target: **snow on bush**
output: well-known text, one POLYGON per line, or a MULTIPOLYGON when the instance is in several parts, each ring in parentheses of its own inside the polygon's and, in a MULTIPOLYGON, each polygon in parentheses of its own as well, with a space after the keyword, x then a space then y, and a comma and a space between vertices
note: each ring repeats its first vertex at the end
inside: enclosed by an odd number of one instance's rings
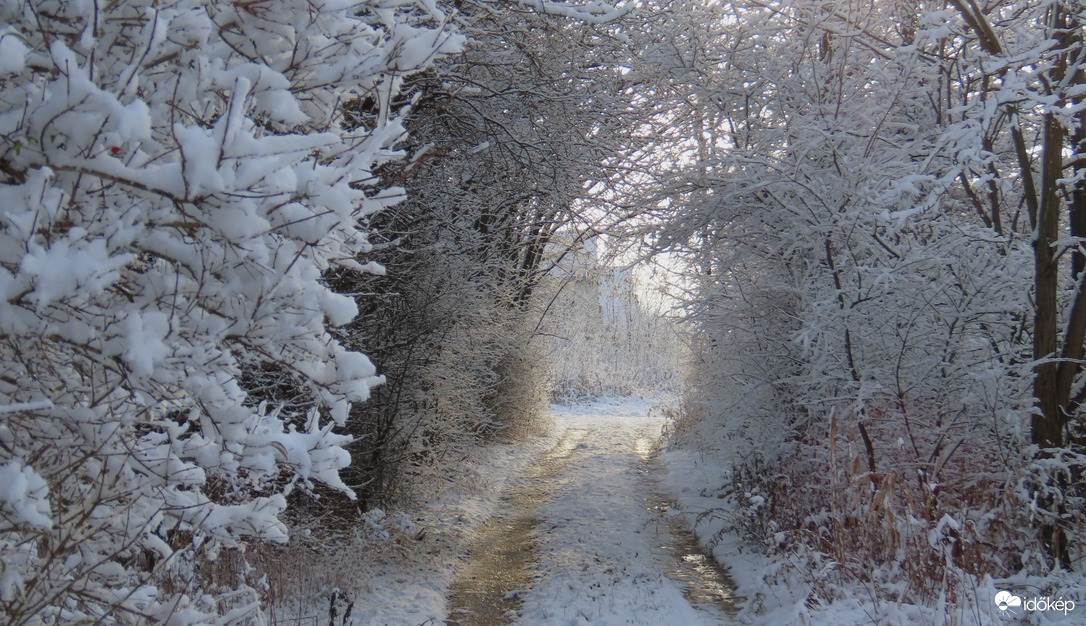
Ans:
POLYGON ((1054 43, 1063 23, 1081 25, 1081 3, 1002 3, 1015 18, 997 22, 998 38, 959 2, 940 8, 876 2, 864 9, 812 0, 777 9, 746 7, 733 19, 712 13, 697 22, 718 28, 703 39, 722 46, 704 57, 742 59, 705 72, 719 115, 694 183, 674 184, 677 211, 659 241, 684 241, 690 289, 685 299, 695 347, 680 443, 715 450, 733 466, 725 488, 739 530, 760 537, 781 553, 799 546, 820 552, 839 564, 826 574, 806 567, 812 579, 867 583, 888 598, 961 609, 983 576, 1044 575, 1080 554, 1060 547, 1065 534, 1078 551, 1084 535, 1077 434, 1037 437, 1046 416, 1039 376, 1046 364, 1061 361, 1065 431, 1075 434, 1081 405, 1067 394, 1081 388, 1084 253, 1078 240, 1057 239, 1077 232, 1085 208, 1076 159, 1067 160, 1061 180, 1053 168, 1081 141, 1082 118, 1054 129, 1052 120, 1081 110, 1082 59, 1077 38, 1054 43), (960 50, 940 60, 952 73, 931 72, 930 51, 944 50, 949 37, 960 37, 960 50), (1047 73, 1067 70, 1066 94, 1047 73), (1039 228, 1042 204, 1052 210, 1050 227, 1039 228))
POLYGON ((193 563, 245 538, 285 541, 286 529, 278 518, 292 487, 318 481, 346 491, 337 471, 349 462, 341 427, 352 402, 364 401, 381 379, 366 356, 343 349, 326 329, 352 320, 357 305, 321 284, 322 273, 334 265, 366 272, 355 259, 369 247, 361 219, 398 199, 401 189, 380 187, 371 170, 397 156, 404 112, 392 105, 403 77, 462 44, 442 28, 444 17, 430 2, 325 0, 61 2, 0 2, 0 560, 0 612, 7 622, 131 619, 192 623, 220 614, 221 623, 252 613, 257 604, 195 593, 193 563), (279 367, 312 401, 300 410, 258 401, 264 391, 247 385, 246 371, 279 367), (339 118, 343 102, 368 97, 374 102, 376 123, 347 131, 339 118))

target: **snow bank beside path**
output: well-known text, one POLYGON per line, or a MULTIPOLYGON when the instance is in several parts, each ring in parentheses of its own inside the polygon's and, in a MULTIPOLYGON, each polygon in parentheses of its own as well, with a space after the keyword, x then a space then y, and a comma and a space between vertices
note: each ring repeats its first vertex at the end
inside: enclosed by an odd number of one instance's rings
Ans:
POLYGON ((713 555, 728 571, 737 586, 736 595, 742 600, 737 620, 743 623, 771 626, 844 626, 865 624, 894 625, 914 624, 921 625, 954 624, 962 626, 1016 624, 1061 624, 1084 623, 1082 609, 1066 616, 1054 611, 1030 614, 1026 622, 1023 613, 1001 613, 991 600, 999 588, 1042 588, 1052 582, 1038 579, 1028 580, 986 581, 975 590, 975 602, 952 607, 919 605, 872 598, 871 590, 858 583, 853 585, 835 584, 833 591, 838 597, 830 602, 807 604, 815 574, 782 556, 771 557, 730 531, 724 531, 727 502, 723 490, 728 468, 722 452, 706 453, 680 449, 667 451, 659 455, 667 474, 660 477, 661 483, 676 499, 683 514, 695 529, 703 545, 711 545, 713 555))
POLYGON ((680 450, 668 450, 659 455, 667 474, 659 478, 663 487, 675 497, 682 512, 696 532, 702 545, 711 546, 713 556, 725 567, 737 586, 736 593, 741 599, 741 611, 739 617, 742 622, 780 625, 801 623, 804 597, 783 585, 769 585, 764 581, 773 565, 769 557, 750 546, 733 533, 722 533, 725 524, 722 508, 724 504, 722 488, 727 470, 726 464, 703 453, 680 450))

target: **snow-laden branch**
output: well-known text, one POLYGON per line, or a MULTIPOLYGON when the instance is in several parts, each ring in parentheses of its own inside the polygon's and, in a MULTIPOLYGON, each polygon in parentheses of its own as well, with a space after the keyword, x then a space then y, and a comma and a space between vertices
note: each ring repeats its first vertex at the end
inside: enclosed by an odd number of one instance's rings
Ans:
POLYGON ((401 157, 403 117, 394 100, 404 76, 423 69, 439 56, 459 49, 463 39, 440 28, 443 16, 409 0, 240 3, 214 0, 136 1, 94 5, 47 0, 6 3, 0 10, 0 462, 0 621, 95 621, 130 614, 142 621, 205 622, 220 612, 250 611, 202 594, 193 568, 199 560, 246 539, 285 541, 287 529, 279 519, 291 489, 319 482, 351 494, 337 473, 349 463, 343 426, 352 403, 363 402, 383 379, 366 356, 343 348, 329 331, 358 314, 354 299, 333 293, 320 279, 332 265, 380 270, 357 259, 370 249, 361 219, 397 201, 399 189, 359 188, 352 181, 373 179, 376 166, 401 157), (369 96, 380 103, 380 115, 365 124, 344 125, 344 103, 369 96))
POLYGON ((542 13, 564 17, 593 24, 603 24, 617 20, 628 14, 633 5, 629 2, 620 2, 616 4, 605 2, 591 2, 583 4, 576 4, 543 0, 517 0, 521 5, 530 7, 542 13))

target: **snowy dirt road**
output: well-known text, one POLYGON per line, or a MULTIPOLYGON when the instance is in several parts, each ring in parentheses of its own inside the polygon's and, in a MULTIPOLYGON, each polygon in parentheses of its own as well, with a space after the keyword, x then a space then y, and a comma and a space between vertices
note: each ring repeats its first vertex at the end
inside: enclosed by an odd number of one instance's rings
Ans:
POLYGON ((682 517, 676 514, 655 480, 660 470, 652 454, 664 421, 662 417, 649 417, 644 403, 614 402, 556 411, 555 419, 562 435, 558 443, 506 489, 498 513, 481 528, 461 575, 449 588, 449 623, 464 626, 500 624, 725 624, 734 609, 731 591, 733 585, 711 559, 703 554, 682 517))

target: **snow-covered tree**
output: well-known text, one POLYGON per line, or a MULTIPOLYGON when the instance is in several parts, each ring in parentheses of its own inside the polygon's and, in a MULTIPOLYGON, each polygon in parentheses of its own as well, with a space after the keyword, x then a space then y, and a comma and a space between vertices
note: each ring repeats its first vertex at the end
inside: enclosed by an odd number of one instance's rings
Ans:
POLYGON ((5 622, 158 621, 187 624, 221 613, 227 621, 258 610, 253 596, 238 592, 210 596, 198 593, 197 563, 247 539, 285 541, 280 515, 290 490, 319 482, 346 491, 337 471, 349 462, 342 427, 352 403, 362 402, 381 379, 366 356, 341 347, 328 329, 351 321, 357 310, 352 298, 332 293, 320 280, 329 269, 363 273, 380 269, 356 260, 369 249, 364 218, 402 197, 402 188, 379 185, 373 169, 398 157, 406 103, 396 100, 404 78, 462 43, 442 27, 445 17, 432 3, 401 1, 37 1, 11 1, 0 4, 0 483, 0 612, 5 622), (258 382, 271 370, 299 391, 302 401, 280 405, 258 382), (376 115, 368 124, 346 123, 344 103, 370 98, 376 115))
POLYGON ((1000 213, 1008 213, 1028 227, 1032 250, 1031 313, 1027 319, 1032 339, 1032 394, 1036 403, 1029 421, 1037 478, 1027 488, 1038 519, 1045 560, 1064 568, 1073 567, 1068 533, 1074 532, 1082 550, 1084 499, 1071 477, 1082 471, 1082 405, 1086 400, 1082 375, 1086 354, 1086 273, 1086 169, 1080 152, 1086 145, 1086 60, 1082 31, 1086 18, 1086 4, 1077 1, 1001 2, 983 11, 971 0, 950 3, 959 22, 963 49, 956 72, 964 78, 958 88, 960 120, 952 124, 946 137, 958 160, 961 184, 981 216, 990 215, 993 228, 1000 230, 1000 213))
MULTIPOLYGON (((687 304, 697 343, 689 413, 714 424, 707 429, 748 439, 764 494, 780 494, 762 512, 761 531, 787 529, 787 537, 860 565, 852 574, 875 577, 878 563, 890 563, 910 578, 919 594, 948 594, 970 574, 1006 575, 1027 565, 1044 570, 1043 553, 1059 542, 1042 537, 1048 510, 1069 523, 1079 515, 1069 503, 1061 510, 1031 467, 1028 430, 1033 365, 1045 368, 1053 349, 1029 352, 1036 326, 1029 313, 1033 286, 1029 208, 1037 203, 1030 156, 1042 153, 1044 117, 1076 113, 1069 105, 1055 110, 1048 68, 1061 66, 1049 18, 1054 3, 1003 3, 990 10, 1001 17, 995 31, 1011 52, 996 54, 975 4, 811 1, 712 4, 693 11, 693 22, 715 30, 694 71, 706 77, 689 87, 685 160, 667 191, 673 213, 655 241, 688 259, 687 304), (940 578, 941 588, 918 583, 940 578)), ((1072 313, 1056 325, 1079 347, 1072 313)), ((1076 182, 1070 175, 1058 182, 1052 164, 1047 170, 1069 197, 1076 182)), ((1069 348, 1067 370, 1077 371, 1080 355, 1069 348)), ((1072 310, 1070 288, 1060 299, 1072 310)), ((1066 281, 1071 266, 1052 275, 1066 281)), ((1062 258, 1075 257, 1070 244, 1062 258)))
MULTIPOLYGON (((536 286, 562 252, 553 244, 559 231, 578 237, 612 216, 592 209, 618 170, 614 161, 637 145, 635 119, 641 115, 621 73, 635 50, 621 35, 629 25, 620 12, 604 10, 604 4, 511 3, 465 0, 451 19, 469 39, 462 54, 442 58, 430 71, 416 75, 404 86, 418 96, 408 123, 410 159, 382 169, 383 179, 405 185, 408 199, 375 218, 374 258, 387 267, 389 274, 340 283, 343 292, 370 294, 359 302, 362 314, 345 334, 364 349, 391 378, 352 419, 354 465, 344 475, 370 501, 388 501, 413 486, 415 494, 443 486, 460 474, 447 463, 466 458, 476 446, 498 431, 517 430, 532 422, 544 406, 546 361, 534 332, 539 313, 533 310, 536 286)), ((366 105, 355 109, 359 120, 375 115, 366 105)))

